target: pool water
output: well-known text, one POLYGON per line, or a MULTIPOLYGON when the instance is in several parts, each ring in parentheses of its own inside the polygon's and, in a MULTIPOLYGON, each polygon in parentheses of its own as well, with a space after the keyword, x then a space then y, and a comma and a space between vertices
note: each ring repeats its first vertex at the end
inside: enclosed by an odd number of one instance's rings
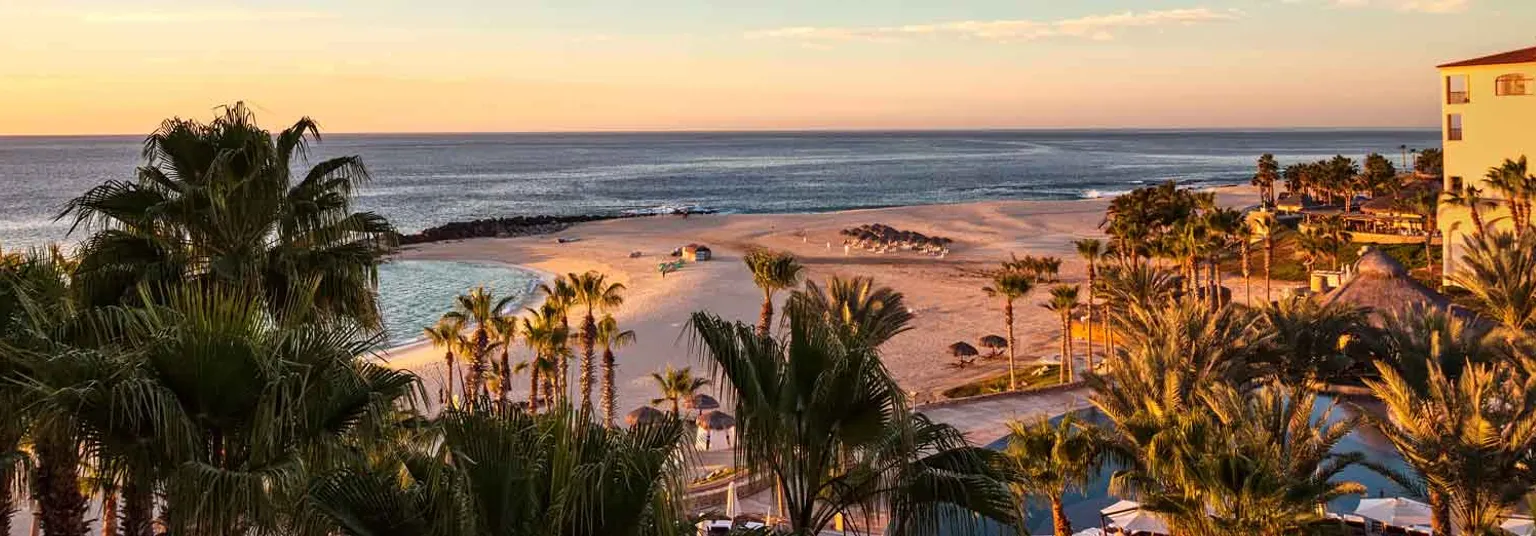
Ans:
POLYGON ((483 285, 497 297, 513 295, 525 300, 531 296, 540 278, 535 272, 501 264, 418 260, 393 260, 379 267, 379 303, 386 335, 386 348, 410 343, 421 339, 423 329, 432 325, 445 313, 453 310, 455 297, 475 287, 483 285))
MULTIPOLYGON (((1100 526, 1100 510, 1121 500, 1108 494, 1109 482, 1115 468, 1107 466, 1081 492, 1067 494, 1064 506, 1075 532, 1100 526)), ((1334 451, 1338 453, 1363 452, 1369 460, 1406 474, 1411 474, 1409 468, 1389 442, 1373 429, 1361 426, 1337 444, 1334 451)), ((1359 482, 1368 489, 1367 497, 1404 495, 1405 491, 1389 479, 1375 471, 1356 465, 1345 469, 1335 480, 1359 482)), ((1052 528, 1048 502, 1032 500, 1027 509, 1027 526, 1029 534, 1049 534, 1052 528)), ((1352 512, 1362 497, 1348 496, 1329 502, 1329 511, 1343 513, 1352 512)), ((1108 426, 1109 420, 1095 409, 1079 410, 1077 417, 1081 420, 1108 426)), ((1318 396, 1313 419, 1319 418, 1332 401, 1328 396, 1318 396)), ((1341 403, 1332 415, 1334 420, 1346 418, 1352 410, 1346 403, 1341 403)), ((1006 437, 988 444, 988 448, 1000 450, 1006 445, 1006 437)), ((1051 421, 1055 423, 1061 421, 1059 415, 1051 421)))

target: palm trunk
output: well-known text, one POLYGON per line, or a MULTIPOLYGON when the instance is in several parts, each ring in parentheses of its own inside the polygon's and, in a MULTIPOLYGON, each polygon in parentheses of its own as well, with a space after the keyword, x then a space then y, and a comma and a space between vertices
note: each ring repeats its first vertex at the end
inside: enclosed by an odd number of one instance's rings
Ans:
POLYGON ((1272 239, 1269 235, 1265 237, 1264 266, 1264 274, 1265 278, 1264 285, 1264 294, 1266 304, 1271 303, 1271 274, 1273 247, 1272 239))
POLYGON ((1428 496, 1431 512, 1431 531, 1433 536, 1451 536, 1451 524, 1450 505, 1442 491, 1432 487, 1428 496))
POLYGON ((442 397, 441 404, 445 406, 450 405, 454 395, 453 390, 453 386, 455 382, 455 361, 453 353, 450 351, 445 353, 445 359, 447 366, 448 376, 442 387, 442 397))
POLYGON ((584 320, 581 337, 583 353, 579 380, 581 392, 581 411, 586 414, 591 414, 593 407, 591 398, 594 382, 593 370, 595 358, 596 325, 594 316, 589 308, 584 320))
MULTIPOLYGON (((569 401, 569 354, 567 345, 558 357, 558 369, 553 388, 559 391, 562 401, 569 401)), ((568 336, 570 332, 568 317, 562 317, 561 321, 562 331, 568 336)))
POLYGON ((1073 358, 1072 360, 1070 341, 1070 313, 1063 311, 1061 321, 1062 339, 1060 344, 1061 358, 1060 375, 1059 379, 1060 383, 1065 384, 1071 382, 1073 358))
POLYGON ((83 516, 87 510, 87 500, 80 490, 77 469, 79 465, 79 454, 73 441, 67 436, 63 438, 55 437, 44 437, 35 446, 39 464, 34 482, 41 513, 40 520, 44 536, 84 536, 89 530, 83 516))
POLYGON ((101 536, 117 536, 118 532, 119 511, 118 506, 118 495, 117 490, 109 487, 103 491, 102 498, 102 507, 100 515, 101 527, 101 536))
POLYGON ((1478 203, 1474 201, 1475 202, 1468 203, 1470 215, 1475 227, 1475 233, 1480 236, 1485 229, 1485 228, 1481 213, 1478 207, 1478 203))
POLYGON ((615 389, 615 358, 611 347, 605 347, 603 358, 602 398, 601 402, 605 425, 610 428, 615 426, 615 420, 614 415, 616 394, 615 389))
POLYGON ((672 412, 674 416, 680 416, 680 396, 671 396, 670 400, 672 408, 672 412))
POLYGON ((767 337, 770 332, 771 323, 774 311, 772 299, 773 299, 773 294, 770 290, 764 289, 764 299, 760 313, 760 319, 757 328, 759 336, 767 337))
POLYGON ((535 357, 530 363, 529 369, 530 377, 528 407, 530 414, 537 413, 538 405, 538 393, 540 382, 540 375, 538 365, 539 358, 535 357))
POLYGON ((1053 497, 1050 499, 1051 505, 1051 512, 1055 536, 1072 536, 1072 531, 1071 521, 1065 513, 1063 501, 1060 497, 1053 497))
POLYGON ((0 535, 11 535, 11 519, 16 510, 16 498, 12 492, 13 470, 9 468, 0 468, 0 535))
POLYGON ((501 361, 500 365, 501 369, 502 380, 500 384, 500 398, 504 403, 508 402, 511 389, 512 368, 510 363, 509 352, 504 345, 501 357, 501 361))
POLYGON ((1005 303, 1004 312, 1008 345, 1009 363, 1008 361, 1009 381, 1009 391, 1017 390, 1016 373, 1016 359, 1014 325, 1014 314, 1013 301, 1010 299, 1005 299, 1005 303))
POLYGON ((1086 351, 1085 358, 1088 372, 1092 373, 1094 370, 1093 356, 1094 340, 1094 299, 1093 292, 1095 276, 1091 263, 1089 269, 1089 290, 1087 298, 1087 316, 1085 321, 1086 331, 1086 351))
POLYGON ((123 536, 153 536, 153 489, 149 486, 149 482, 135 473, 130 475, 122 490, 123 496, 123 502, 121 528, 123 536))
POLYGON ((482 323, 475 333, 476 342, 475 354, 473 361, 473 393, 477 396, 484 396, 488 395, 486 380, 486 373, 488 368, 487 357, 487 349, 489 345, 489 336, 482 323))

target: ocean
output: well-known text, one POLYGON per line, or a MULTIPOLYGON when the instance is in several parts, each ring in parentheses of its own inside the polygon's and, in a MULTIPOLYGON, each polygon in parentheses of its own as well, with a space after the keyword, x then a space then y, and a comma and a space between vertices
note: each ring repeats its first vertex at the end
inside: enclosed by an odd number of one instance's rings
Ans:
MULTIPOLYGON (((1006 199, 1072 199, 1115 195, 1139 186, 1170 180, 1197 187, 1246 183, 1259 154, 1273 152, 1282 164, 1342 154, 1356 158, 1377 151, 1399 162, 1402 147, 1439 147, 1438 130, 1196 130, 1035 130, 1027 131, 654 133, 329 135, 312 147, 311 162, 338 155, 361 155, 374 180, 357 194, 357 207, 383 214, 404 233, 455 220, 521 215, 647 212, 692 207, 735 213, 806 212, 899 205, 1006 199)), ((141 160, 142 136, 103 137, 0 137, 0 248, 12 249, 79 240, 56 215, 67 200, 108 179, 131 180, 141 160)), ((504 293, 525 294, 534 274, 508 267, 442 263, 392 263, 381 269, 381 299, 391 345, 409 341, 447 308, 452 296, 484 283, 504 293)))

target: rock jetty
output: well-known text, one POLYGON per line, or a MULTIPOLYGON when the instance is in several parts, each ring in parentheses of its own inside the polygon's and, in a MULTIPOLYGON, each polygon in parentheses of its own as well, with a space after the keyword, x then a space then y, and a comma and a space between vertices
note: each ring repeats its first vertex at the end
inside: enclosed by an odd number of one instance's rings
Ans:
MULTIPOLYGON (((417 233, 401 235, 398 240, 399 245, 409 245, 441 241, 477 238, 501 238, 549 234, 562 231, 578 223, 614 219, 642 217, 661 217, 665 215, 630 213, 553 216, 549 215, 505 217, 448 223, 425 229, 417 233)), ((687 214, 710 214, 712 210, 691 209, 687 214)), ((684 214, 675 212, 671 214, 684 214)))

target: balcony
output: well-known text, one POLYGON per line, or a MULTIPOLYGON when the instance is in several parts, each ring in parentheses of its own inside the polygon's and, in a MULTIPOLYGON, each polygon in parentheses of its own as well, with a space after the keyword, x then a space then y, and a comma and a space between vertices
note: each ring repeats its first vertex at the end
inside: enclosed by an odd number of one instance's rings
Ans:
POLYGON ((1448 141, 1459 141, 1463 139, 1463 129, 1458 127, 1451 127, 1453 128, 1448 128, 1446 133, 1448 141))
POLYGON ((1464 104, 1470 102, 1469 92, 1465 91, 1447 91, 1447 104, 1464 104))

